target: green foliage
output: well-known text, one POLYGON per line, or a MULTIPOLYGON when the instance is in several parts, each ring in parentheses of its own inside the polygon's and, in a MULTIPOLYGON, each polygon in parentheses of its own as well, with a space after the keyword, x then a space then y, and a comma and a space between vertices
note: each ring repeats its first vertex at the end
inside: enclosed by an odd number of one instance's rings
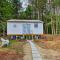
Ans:
POLYGON ((13 16, 13 8, 11 2, 10 2, 7 0, 0 0, 0 33, 6 32, 7 25, 6 24, 6 20, 11 19, 13 16))
POLYGON ((59 16, 54 13, 59 11, 58 10, 55 11, 55 9, 57 9, 57 8, 59 9, 58 7, 60 7, 60 0, 51 0, 50 6, 49 6, 51 10, 50 11, 48 11, 48 8, 46 9, 47 0, 33 0, 33 2, 30 5, 28 5, 28 7, 26 8, 26 11, 23 11, 23 12, 17 12, 20 11, 21 6, 20 6, 21 4, 19 0, 0 0, 0 33, 3 32, 3 29, 5 29, 5 32, 7 27, 6 27, 7 26, 6 23, 4 23, 5 21, 13 18, 18 19, 19 18, 19 19, 38 19, 38 14, 39 14, 39 19, 42 20, 45 23, 44 28, 48 28, 48 33, 51 33, 52 32, 52 27, 51 26, 52 24, 54 24, 55 27, 57 25, 57 29, 59 34, 60 33, 60 15, 59 16), (54 11, 53 12, 51 11, 53 9, 54 11), (58 22, 56 23, 56 21, 58 22), (51 19, 53 19, 51 20, 51 19), (3 21, 1 22, 1 21, 3 21), (51 22, 51 21, 53 21, 51 22), (39 13, 38 13, 39 12, 39 13), (53 23, 52 23, 53 22, 53 23), (4 27, 4 28, 3 28, 4 27))
POLYGON ((18 16, 19 13, 18 12, 18 7, 19 9, 18 5, 19 1, 17 0, 12 0, 13 8, 13 16, 14 14, 13 18, 18 18, 19 14, 18 16))
POLYGON ((37 8, 40 10, 40 9, 43 10, 44 10, 46 3, 47 0, 38 0, 37 8))
POLYGON ((20 12, 20 19, 32 19, 31 14, 32 16, 32 11, 33 11, 32 7, 28 5, 28 8, 27 6, 26 11, 20 12))
POLYGON ((33 3, 33 8, 35 12, 35 14, 37 17, 37 19, 43 20, 44 19, 43 16, 43 12, 45 11, 46 5, 47 0, 34 0, 33 3), (38 17, 39 17, 39 18, 38 19, 38 17))
POLYGON ((57 22, 57 34, 60 34, 60 15, 58 16, 56 15, 57 20, 56 24, 57 22))
POLYGON ((1 22, 0 25, 0 33, 3 34, 4 32, 4 35, 7 31, 7 23, 5 22, 1 22))
POLYGON ((13 10, 12 4, 5 0, 1 0, 3 1, 0 1, 0 20, 7 20, 12 18, 12 12, 13 14, 12 8, 13 10))
POLYGON ((53 5, 56 6, 60 6, 60 0, 51 0, 53 1, 53 5))

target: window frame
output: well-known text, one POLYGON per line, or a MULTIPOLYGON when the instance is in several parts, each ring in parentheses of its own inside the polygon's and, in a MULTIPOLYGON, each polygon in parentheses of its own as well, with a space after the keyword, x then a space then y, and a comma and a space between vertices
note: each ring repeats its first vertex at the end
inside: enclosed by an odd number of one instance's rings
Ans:
POLYGON ((34 23, 34 28, 38 28, 38 23, 34 23))

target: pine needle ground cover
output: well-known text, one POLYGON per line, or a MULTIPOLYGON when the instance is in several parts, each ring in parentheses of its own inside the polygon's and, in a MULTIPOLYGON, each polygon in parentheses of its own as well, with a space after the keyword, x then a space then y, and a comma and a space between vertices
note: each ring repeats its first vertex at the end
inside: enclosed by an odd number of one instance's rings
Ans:
POLYGON ((34 41, 37 45, 38 47, 37 48, 39 49, 40 53, 42 56, 43 60, 60 60, 60 35, 56 35, 54 36, 50 35, 46 35, 46 39, 34 40, 34 41), (52 37, 52 38, 51 39, 51 37, 52 37))
POLYGON ((23 52, 23 47, 26 43, 26 41, 20 41, 14 40, 10 40, 10 45, 7 47, 0 47, 0 60, 23 60, 24 53, 23 52))

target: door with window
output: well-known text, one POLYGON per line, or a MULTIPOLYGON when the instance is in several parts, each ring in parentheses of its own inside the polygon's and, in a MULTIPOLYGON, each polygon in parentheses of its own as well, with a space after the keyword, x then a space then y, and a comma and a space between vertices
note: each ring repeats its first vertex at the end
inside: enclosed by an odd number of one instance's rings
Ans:
POLYGON ((24 24, 23 25, 23 34, 30 34, 31 33, 30 28, 31 27, 30 24, 26 24, 28 23, 24 24))

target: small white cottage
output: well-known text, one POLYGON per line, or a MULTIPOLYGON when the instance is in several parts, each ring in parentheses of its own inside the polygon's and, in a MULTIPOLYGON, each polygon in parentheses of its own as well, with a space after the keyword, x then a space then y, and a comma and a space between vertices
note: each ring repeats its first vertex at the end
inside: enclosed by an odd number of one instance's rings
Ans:
POLYGON ((13 36, 26 35, 38 35, 43 34, 43 22, 39 20, 21 20, 11 19, 13 20, 8 20, 7 23, 7 35, 13 36))

